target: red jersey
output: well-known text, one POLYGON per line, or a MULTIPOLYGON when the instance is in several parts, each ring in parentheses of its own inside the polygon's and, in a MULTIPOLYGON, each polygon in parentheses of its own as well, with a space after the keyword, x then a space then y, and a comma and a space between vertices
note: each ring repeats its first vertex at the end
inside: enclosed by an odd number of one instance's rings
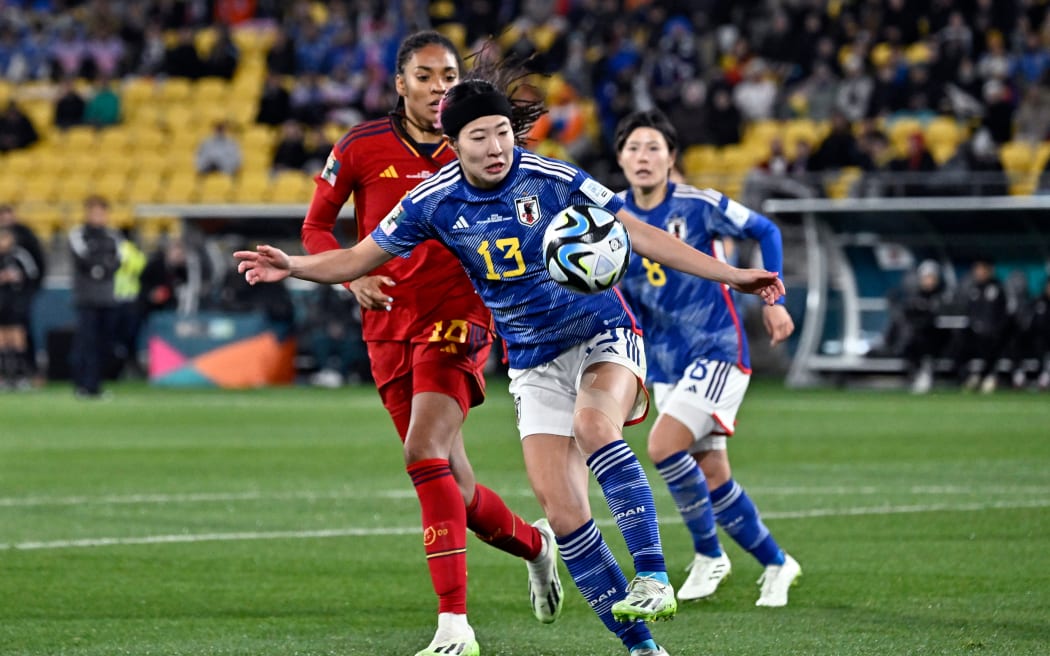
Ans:
MULTIPOLYGON (((323 171, 315 177, 316 186, 313 204, 303 224, 301 238, 308 253, 316 253, 341 247, 332 232, 339 209, 353 196, 359 241, 370 234, 395 205, 414 187, 431 176, 443 165, 456 158, 446 141, 428 157, 402 128, 398 118, 387 117, 358 124, 335 144, 323 171), (328 202, 328 206, 317 202, 318 198, 328 202)), ((491 315, 475 291, 457 258, 438 242, 428 241, 417 247, 408 259, 396 257, 373 271, 370 275, 387 275, 397 283, 389 292, 396 299, 390 310, 362 310, 363 337, 366 341, 411 339, 432 328, 436 321, 454 319, 465 320, 491 327, 491 315)))

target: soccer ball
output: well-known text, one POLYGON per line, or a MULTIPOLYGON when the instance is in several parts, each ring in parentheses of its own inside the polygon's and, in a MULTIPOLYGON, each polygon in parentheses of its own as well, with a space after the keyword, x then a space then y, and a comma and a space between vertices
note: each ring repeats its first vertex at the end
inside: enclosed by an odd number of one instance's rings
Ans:
POLYGON ((627 268, 631 250, 628 232, 618 218, 606 208, 590 205, 574 205, 560 211, 552 218, 545 231, 543 242, 543 252, 548 272, 554 280, 565 287, 581 293, 597 293, 611 288, 622 278, 627 268))

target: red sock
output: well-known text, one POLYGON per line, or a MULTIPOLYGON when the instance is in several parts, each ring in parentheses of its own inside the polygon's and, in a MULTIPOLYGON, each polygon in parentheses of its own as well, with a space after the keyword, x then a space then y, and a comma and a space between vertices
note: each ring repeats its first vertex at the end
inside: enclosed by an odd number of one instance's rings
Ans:
POLYGON ((460 492, 450 469, 448 459, 429 459, 410 464, 407 469, 415 487, 421 508, 425 552, 433 586, 439 600, 439 612, 466 614, 466 513, 460 492))
POLYGON ((482 540, 497 548, 516 556, 531 560, 538 556, 542 548, 542 539, 539 531, 510 510, 498 494, 480 484, 476 484, 476 494, 466 510, 467 527, 471 530, 482 540))

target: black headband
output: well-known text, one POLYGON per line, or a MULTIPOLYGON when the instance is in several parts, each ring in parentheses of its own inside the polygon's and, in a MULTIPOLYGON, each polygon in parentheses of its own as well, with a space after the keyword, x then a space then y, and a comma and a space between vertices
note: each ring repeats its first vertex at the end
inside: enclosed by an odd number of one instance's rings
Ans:
POLYGON ((459 133, 465 125, 482 116, 499 115, 512 119, 512 107, 506 96, 498 92, 485 92, 480 94, 472 95, 463 98, 442 108, 440 118, 443 132, 450 137, 458 138, 459 133))

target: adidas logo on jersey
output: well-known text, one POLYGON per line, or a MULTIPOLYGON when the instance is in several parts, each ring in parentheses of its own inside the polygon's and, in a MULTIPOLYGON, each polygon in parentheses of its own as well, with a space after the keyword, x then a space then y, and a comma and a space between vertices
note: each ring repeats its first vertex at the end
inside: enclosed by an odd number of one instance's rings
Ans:
POLYGON ((445 353, 458 354, 458 349, 455 344, 449 344, 439 350, 445 353))
POLYGON ((384 178, 397 178, 399 177, 397 172, 393 165, 390 165, 383 171, 379 174, 379 177, 384 178))
POLYGON ((685 390, 690 393, 694 393, 694 394, 698 392, 696 385, 692 385, 685 390))
POLYGON ((465 218, 461 214, 451 228, 454 230, 458 230, 465 229, 469 228, 469 224, 465 218))

